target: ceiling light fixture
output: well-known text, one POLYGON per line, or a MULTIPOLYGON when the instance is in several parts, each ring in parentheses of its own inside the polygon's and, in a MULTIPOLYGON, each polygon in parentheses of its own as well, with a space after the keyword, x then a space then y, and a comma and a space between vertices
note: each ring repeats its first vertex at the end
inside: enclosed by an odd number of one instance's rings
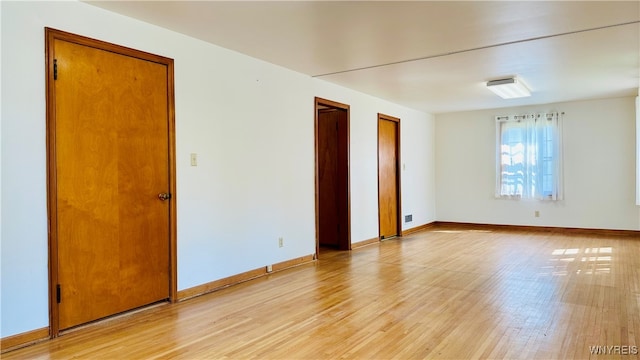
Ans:
POLYGON ((520 81, 516 77, 510 78, 488 81, 486 84, 487 88, 492 91, 499 96, 504 99, 508 99, 526 97, 531 96, 529 89, 520 81))

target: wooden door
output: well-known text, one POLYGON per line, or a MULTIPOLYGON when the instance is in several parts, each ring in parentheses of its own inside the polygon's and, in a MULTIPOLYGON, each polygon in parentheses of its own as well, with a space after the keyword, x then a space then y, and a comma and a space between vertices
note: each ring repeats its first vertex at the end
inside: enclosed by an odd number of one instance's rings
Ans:
POLYGON ((348 106, 324 100, 326 104, 316 110, 316 130, 317 138, 316 142, 317 170, 317 211, 318 245, 332 247, 344 250, 350 249, 349 228, 349 178, 348 171, 349 167, 348 160, 348 106))
POLYGON ((401 227, 400 218, 400 193, 399 186, 400 182, 399 167, 399 119, 392 117, 379 114, 378 120, 378 166, 379 188, 379 222, 380 238, 383 239, 393 237, 400 234, 401 227))
POLYGON ((53 61, 53 80, 49 87, 48 107, 54 112, 49 114, 50 208, 56 269, 52 271, 56 294, 58 329, 64 329, 128 310, 170 298, 171 276, 171 199, 160 200, 159 193, 170 194, 172 188, 170 172, 172 120, 169 69, 167 64, 118 53, 116 47, 100 48, 100 43, 81 44, 65 34, 49 33, 47 42, 49 62, 53 61))

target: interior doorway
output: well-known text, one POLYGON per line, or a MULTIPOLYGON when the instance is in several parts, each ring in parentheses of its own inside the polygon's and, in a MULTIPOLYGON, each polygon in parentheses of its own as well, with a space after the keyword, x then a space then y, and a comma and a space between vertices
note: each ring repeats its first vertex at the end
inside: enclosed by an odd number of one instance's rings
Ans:
POLYGON ((350 229, 349 163, 349 105, 315 97, 315 132, 316 186, 316 258, 322 246, 343 250, 351 250, 350 229))
POLYGON ((51 336, 55 337, 62 330, 157 302, 174 300, 176 293, 176 258, 175 177, 175 153, 173 60, 89 38, 47 28, 46 33, 47 132, 50 307, 51 336))
POLYGON ((401 212, 400 171, 400 119, 388 115, 378 114, 378 172, 379 212, 379 236, 381 240, 392 238, 401 235, 401 212))

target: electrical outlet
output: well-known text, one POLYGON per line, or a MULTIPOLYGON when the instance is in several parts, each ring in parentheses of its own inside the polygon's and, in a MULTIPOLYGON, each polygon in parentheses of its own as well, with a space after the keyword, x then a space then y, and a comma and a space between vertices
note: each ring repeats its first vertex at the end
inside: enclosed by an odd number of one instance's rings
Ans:
POLYGON ((540 217, 540 213, 537 209, 534 213, 534 216, 537 217, 535 218, 540 217))
POLYGON ((193 166, 197 166, 197 154, 195 153, 191 153, 190 156, 190 165, 193 166))
POLYGON ((266 267, 266 271, 269 273, 273 271, 273 269, 272 265, 267 265, 266 267))
POLYGON ((284 242, 283 237, 279 237, 278 242, 278 244, 280 248, 284 246, 284 242))

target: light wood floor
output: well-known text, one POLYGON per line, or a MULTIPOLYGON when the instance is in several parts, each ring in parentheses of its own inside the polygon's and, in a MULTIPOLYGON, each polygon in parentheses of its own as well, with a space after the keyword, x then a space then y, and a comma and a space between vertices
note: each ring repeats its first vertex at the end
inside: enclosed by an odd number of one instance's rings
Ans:
POLYGON ((539 232, 471 230, 467 228, 442 227, 346 252, 322 251, 320 261, 280 272, 174 305, 167 304, 71 332, 56 339, 4 354, 3 359, 81 358, 86 359, 145 359, 161 358, 194 359, 215 358, 244 359, 332 359, 345 358, 368 359, 465 358, 584 359, 637 359, 639 355, 590 355, 590 346, 629 346, 628 351, 640 345, 640 239, 629 237, 560 234, 539 232))

